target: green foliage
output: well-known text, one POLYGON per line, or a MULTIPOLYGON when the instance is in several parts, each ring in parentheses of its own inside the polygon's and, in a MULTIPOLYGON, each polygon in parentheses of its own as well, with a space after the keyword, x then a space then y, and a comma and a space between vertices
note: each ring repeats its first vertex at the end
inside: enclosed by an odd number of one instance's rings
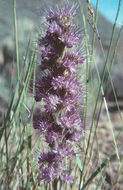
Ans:
MULTIPOLYGON (((87 22, 87 15, 84 14, 81 1, 78 0, 79 7, 81 10, 81 20, 83 24, 85 36, 85 46, 87 57, 85 65, 86 73, 85 79, 86 81, 83 117, 84 127, 83 138, 83 142, 79 142, 82 147, 82 153, 81 157, 77 156, 76 161, 74 174, 75 178, 75 183, 71 186, 58 182, 58 189, 76 189, 80 190, 93 188, 91 185, 95 182, 95 189, 105 189, 105 184, 107 179, 105 175, 106 169, 110 167, 114 159, 117 160, 117 169, 114 180, 108 183, 110 190, 115 186, 120 175, 122 175, 122 165, 123 165, 117 141, 122 133, 122 127, 120 130, 118 136, 115 135, 111 118, 111 114, 108 107, 108 103, 105 94, 108 82, 110 82, 113 92, 121 123, 123 121, 115 89, 113 84, 111 72, 123 29, 123 24, 121 27, 117 35, 117 39, 115 41, 115 47, 113 50, 113 54, 111 54, 112 45, 114 41, 115 32, 117 31, 116 25, 121 5, 121 0, 119 0, 119 5, 114 25, 113 26, 107 55, 106 56, 104 50, 98 29, 98 10, 99 0, 97 0, 97 6, 93 23, 87 22), (111 137, 113 140, 113 146, 107 157, 102 161, 99 145, 99 141, 97 133, 102 112, 103 104, 105 108, 111 137), (105 63, 102 76, 100 76, 99 70, 94 55, 95 41, 98 41, 101 50, 104 57, 105 63), (98 162, 96 166, 93 163, 94 148, 96 145, 98 162), (92 74, 92 64, 96 70, 97 82, 95 87, 95 80, 92 74), (88 39, 89 34, 88 30, 89 26, 93 32, 91 43, 88 39), (91 98, 93 101, 93 106, 89 105, 90 94, 92 94, 91 98), (88 114, 91 119, 91 121, 88 125, 88 114), (109 62, 109 58, 111 58, 111 63, 109 62), (105 75, 107 71, 108 75, 105 75)), ((1 145, 0 150, 0 190, 20 189, 24 190, 33 189, 49 190, 54 188, 50 185, 42 184, 42 187, 38 187, 35 170, 36 164, 34 167, 33 156, 33 147, 35 146, 37 139, 34 140, 34 135, 32 131, 32 120, 34 108, 34 101, 33 97, 34 89, 34 85, 32 85, 32 95, 29 96, 30 81, 35 81, 36 77, 37 50, 37 46, 36 46, 30 59, 29 51, 30 45, 31 47, 30 38, 28 45, 22 64, 20 68, 19 57, 18 36, 16 10, 16 0, 14 0, 13 13, 14 11, 14 21, 16 52, 17 73, 16 80, 16 85, 14 91, 10 90, 10 94, 8 108, 6 114, 5 114, 3 123, 0 129, 0 141, 1 145)), ((75 147, 74 147, 75 151, 80 151, 75 147)), ((105 144, 108 142, 102 142, 105 144)))

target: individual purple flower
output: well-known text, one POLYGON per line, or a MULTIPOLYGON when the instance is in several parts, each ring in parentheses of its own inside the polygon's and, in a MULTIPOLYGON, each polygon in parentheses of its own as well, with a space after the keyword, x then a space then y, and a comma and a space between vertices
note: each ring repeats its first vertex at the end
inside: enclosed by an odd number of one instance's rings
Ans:
POLYGON ((38 129, 39 131, 43 133, 47 130, 49 129, 47 128, 51 128, 53 120, 52 116, 48 113, 44 112, 40 113, 42 114, 39 113, 34 115, 33 120, 33 125, 34 129, 38 129))
POLYGON ((65 140, 73 141, 79 143, 80 141, 80 132, 76 131, 72 132, 66 132, 65 138, 67 139, 65 140))
POLYGON ((58 105, 62 104, 62 102, 61 98, 58 97, 58 96, 54 94, 50 94, 48 93, 45 99, 46 105, 45 104, 46 111, 51 112, 55 112, 57 110, 58 106, 58 105))
POLYGON ((54 21, 54 23, 53 21, 51 25, 50 23, 48 28, 47 33, 49 33, 50 36, 53 37, 56 35, 57 36, 61 36, 62 34, 62 28, 57 24, 58 23, 54 21))
POLYGON ((74 106, 70 111, 66 110, 68 111, 65 111, 63 115, 61 114, 59 114, 57 122, 60 126, 66 129, 76 130, 77 129, 81 131, 83 127, 81 120, 80 115, 79 115, 77 110, 75 110, 74 106))
POLYGON ((48 92, 51 87, 51 77, 50 76, 46 76, 44 77, 40 77, 35 83, 35 99, 37 102, 42 100, 41 99, 45 96, 46 96, 47 90, 48 92))
POLYGON ((57 132, 54 132, 52 128, 52 131, 48 131, 45 135, 46 142, 48 143, 50 147, 54 147, 57 142, 59 139, 60 138, 62 138, 62 135, 57 132))
POLYGON ((63 143, 61 144, 57 147, 55 151, 57 153, 55 154, 61 155, 59 156, 63 158, 62 159, 67 157, 65 156, 69 156, 73 158, 74 156, 75 158, 75 153, 72 147, 70 146, 72 145, 65 146, 67 145, 63 143))
POLYGON ((40 132, 44 132, 47 128, 46 126, 48 126, 48 122, 46 120, 42 120, 44 119, 39 116, 35 116, 33 120, 33 125, 35 130, 36 129, 40 130, 40 132))
POLYGON ((42 101, 43 106, 44 110, 34 115, 33 121, 33 125, 34 129, 38 130, 41 135, 42 133, 44 140, 48 147, 48 151, 41 152, 38 158, 38 162, 39 168, 37 169, 39 184, 42 180, 46 183, 53 183, 55 179, 59 179, 64 182, 73 183, 71 172, 68 168, 66 164, 68 159, 73 159, 77 156, 72 145, 72 141, 78 145, 81 139, 81 135, 83 128, 82 119, 80 116, 80 106, 82 105, 81 101, 82 87, 76 76, 77 74, 77 68, 78 64, 83 64, 85 58, 84 57, 78 49, 82 38, 81 35, 75 27, 72 21, 75 15, 75 9, 66 5, 65 8, 57 7, 54 11, 50 10, 46 17, 47 26, 45 34, 42 38, 39 38, 39 54, 41 59, 41 63, 40 68, 46 75, 42 76, 36 81, 35 86, 35 99, 37 102, 42 101), (71 48, 74 49, 74 47, 78 50, 74 51, 75 50, 67 51, 71 48))
POLYGON ((50 183, 54 181, 56 179, 57 175, 56 171, 55 171, 54 167, 47 167, 43 169, 42 169, 41 173, 39 170, 39 174, 40 174, 38 177, 39 181, 44 181, 46 183, 50 183))
POLYGON ((73 18, 75 16, 76 12, 75 8, 74 6, 70 7, 66 4, 64 9, 62 9, 59 7, 57 7, 55 11, 51 10, 49 12, 47 16, 46 17, 48 22, 53 23, 51 22, 55 21, 61 26, 64 28, 66 28, 70 27, 71 23, 72 24, 71 20, 72 22, 71 18, 73 18))
POLYGON ((55 49, 50 46, 45 47, 41 52, 42 62, 43 65, 43 62, 46 66, 46 63, 50 62, 52 60, 56 60, 54 59, 58 58, 58 56, 54 50, 55 49))
POLYGON ((63 43, 64 43, 67 48, 71 48, 75 45, 79 45, 81 40, 81 36, 74 31, 70 31, 69 33, 63 34, 63 35, 59 37, 59 40, 63 43))
POLYGON ((41 153, 38 159, 38 163, 41 163, 46 162, 50 164, 51 163, 55 161, 55 158, 56 154, 55 153, 50 151, 50 152, 45 153, 41 153))
POLYGON ((67 52, 64 57, 63 60, 62 64, 65 69, 69 72, 69 76, 70 74, 73 78, 76 74, 77 70, 77 65, 79 64, 83 64, 85 58, 83 57, 79 51, 75 51, 71 52, 67 52))
POLYGON ((57 76, 59 77, 54 77, 52 78, 52 82, 51 83, 55 91, 57 89, 62 89, 64 85, 65 77, 63 76, 57 76))
POLYGON ((60 177, 61 180, 66 182, 66 181, 70 184, 74 183, 73 182, 73 177, 69 177, 71 176, 65 171, 63 172, 62 173, 60 177))
POLYGON ((77 65, 78 64, 83 64, 84 60, 85 60, 84 56, 81 55, 81 52, 77 51, 73 51, 71 52, 67 52, 64 57, 63 61, 63 65, 67 67, 68 65, 69 67, 69 63, 70 65, 72 61, 73 62, 77 65))

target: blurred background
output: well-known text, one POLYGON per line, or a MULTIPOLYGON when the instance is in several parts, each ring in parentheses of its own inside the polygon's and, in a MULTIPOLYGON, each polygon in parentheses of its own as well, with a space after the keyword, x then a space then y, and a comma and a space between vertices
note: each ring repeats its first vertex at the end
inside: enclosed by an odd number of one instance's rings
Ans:
MULTIPOLYGON (((8 106, 10 91, 10 87, 14 90, 17 80, 16 57, 15 33, 14 28, 14 11, 13 0, 0 0, 0 125, 2 124, 3 118, 8 106)), ((61 0, 16 0, 17 25, 17 29, 19 45, 19 58, 20 68, 24 61, 28 44, 30 40, 29 51, 30 58, 31 57, 35 42, 36 36, 38 33, 40 27, 42 31, 44 27, 40 24, 43 22, 43 17, 49 8, 61 2, 61 0)), ((92 97, 90 97, 90 102, 89 106, 93 105, 93 97, 95 96, 97 87, 99 83, 96 71, 95 65, 96 64, 101 78, 103 71, 105 60, 104 55, 106 56, 110 46, 110 42, 119 2, 118 0, 99 0, 99 6, 98 19, 96 31, 97 35, 95 41, 94 50, 90 49, 89 56, 93 55, 92 61, 90 63, 92 71, 91 76, 93 79, 94 88, 93 93, 91 90, 91 84, 89 94, 91 91, 92 93, 92 97), (102 45, 105 54, 103 54, 101 46, 102 45)), ((113 57, 115 47, 122 23, 123 19, 123 3, 122 1, 120 13, 116 25, 116 29, 113 40, 111 51, 108 62, 108 66, 114 58, 114 63, 112 68, 111 75, 119 106, 122 114, 123 114, 123 33, 121 34, 115 57, 113 57)), ((107 155, 107 151, 113 146, 112 137, 108 128, 109 123, 107 117, 106 111, 104 106, 99 122, 99 127, 98 135, 100 152, 102 150, 103 154, 107 155), (103 142, 108 142, 102 147, 103 142)), ((112 122, 115 135, 121 130, 122 126, 121 118, 118 111, 117 107, 117 103, 114 96, 110 82, 109 81, 105 93, 105 95, 110 113, 111 121, 112 122)), ((70 4, 77 3, 81 8, 79 6, 77 13, 76 21, 81 28, 83 28, 83 22, 81 13, 83 12, 87 22, 88 16, 88 7, 87 3, 90 0, 69 0, 70 4)), ((88 44, 91 48, 93 41, 94 29, 90 19, 89 23, 91 24, 87 23, 87 30, 88 44)), ((123 153, 123 147, 122 149, 123 140, 123 136, 120 136, 119 143, 120 153, 123 153)), ((90 2, 95 12, 97 0, 91 0, 90 2)), ((111 179, 113 171, 110 175, 111 179)), ((123 181, 120 183, 123 184, 123 181)), ((105 81, 104 86, 105 88, 105 81)))

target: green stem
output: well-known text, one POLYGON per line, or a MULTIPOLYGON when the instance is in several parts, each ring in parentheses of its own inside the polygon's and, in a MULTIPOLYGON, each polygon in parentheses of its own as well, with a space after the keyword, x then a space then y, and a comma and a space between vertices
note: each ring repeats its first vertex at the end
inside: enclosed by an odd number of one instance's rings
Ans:
POLYGON ((17 21, 16 8, 16 0, 13 0, 14 8, 14 26, 15 36, 16 50, 16 55, 17 69, 17 76, 19 81, 19 69, 20 71, 19 66, 19 53, 18 42, 18 38, 17 25, 17 21))
POLYGON ((9 161, 8 151, 8 147, 7 134, 7 129, 6 125, 4 125, 5 129, 5 144, 6 154, 5 152, 6 158, 6 164, 7 178, 7 189, 9 190, 9 169, 8 165, 9 161))
POLYGON ((90 184, 90 182, 94 179, 97 174, 98 176, 99 171, 100 173, 102 169, 111 161, 116 158, 116 154, 113 154, 103 162, 91 176, 83 186, 80 190, 86 189, 85 188, 86 186, 90 184))

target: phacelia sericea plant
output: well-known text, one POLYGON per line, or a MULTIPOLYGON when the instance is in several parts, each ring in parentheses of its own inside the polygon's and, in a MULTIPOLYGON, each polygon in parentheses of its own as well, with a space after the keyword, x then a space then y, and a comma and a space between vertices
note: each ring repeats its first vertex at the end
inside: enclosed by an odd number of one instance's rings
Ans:
POLYGON ((35 83, 35 101, 38 102, 43 101, 43 111, 34 114, 33 123, 33 127, 38 130, 40 134, 42 134, 48 147, 47 151, 43 151, 39 154, 38 159, 38 170, 37 170, 39 182, 52 183, 57 179, 67 182, 72 183, 72 179, 71 172, 67 164, 67 160, 75 158, 77 153, 74 151, 73 144, 79 145, 82 134, 83 127, 82 120, 80 116, 80 106, 82 105, 81 101, 82 87, 80 83, 77 79, 77 65, 83 63, 85 58, 82 54, 80 49, 80 45, 82 40, 82 36, 76 26, 72 23, 76 13, 75 8, 68 5, 64 8, 58 7, 54 10, 50 10, 46 16, 46 28, 45 35, 38 40, 39 48, 39 52, 41 60, 41 64, 38 68, 46 74, 41 76, 35 83))

